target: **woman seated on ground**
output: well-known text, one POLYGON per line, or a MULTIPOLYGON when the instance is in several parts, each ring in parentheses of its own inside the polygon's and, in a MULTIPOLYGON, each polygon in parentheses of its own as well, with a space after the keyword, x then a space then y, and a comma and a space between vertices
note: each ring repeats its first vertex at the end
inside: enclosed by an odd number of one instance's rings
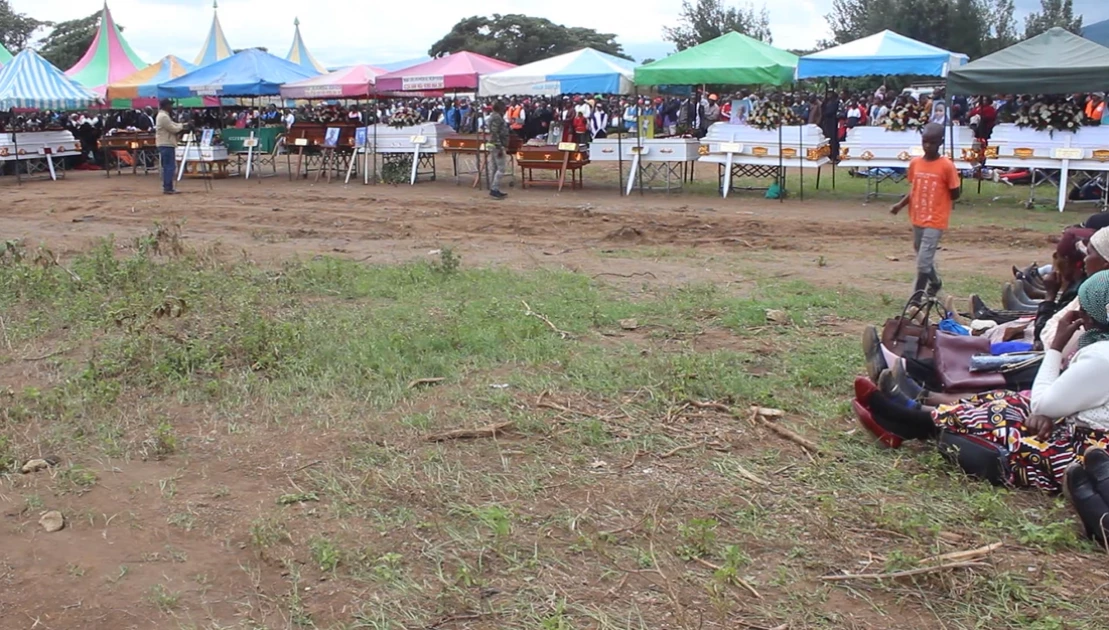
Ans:
MULTIPOLYGON (((1085 253, 1083 249, 1084 244, 1091 239, 1095 231, 1087 228, 1071 227, 1064 230, 1053 255, 1052 272, 1043 277, 1044 291, 1044 298, 1037 306, 1035 310, 1026 312, 989 309, 976 295, 971 297, 971 314, 975 319, 993 321, 999 324, 1007 324, 1023 318, 1036 316, 1036 330, 1042 329, 1044 322, 1058 311, 1059 305, 1065 305, 1075 298, 1078 286, 1090 271, 1084 269, 1083 260, 1085 253)), ((1102 237, 1109 242, 1109 232, 1102 237)))
MULTIPOLYGON (((1062 319, 1067 313, 1079 310, 1077 293, 1080 282, 1090 275, 1109 269, 1109 261, 1101 252, 1109 253, 1109 228, 1095 233, 1084 247, 1076 240, 1057 251, 1056 259, 1062 268, 1072 270, 1065 272, 1071 284, 1058 301, 1045 305, 1036 316, 1033 338, 1039 348, 1050 348, 1062 319)), ((906 361, 884 352, 880 359, 874 355, 876 351, 871 347, 877 342, 871 339, 869 344, 864 344, 871 378, 877 383, 877 377, 884 365, 893 369, 894 382, 898 382, 904 389, 915 392, 911 397, 928 395, 925 388, 930 386, 938 391, 941 379, 935 372, 934 365, 917 361, 906 361)), ((1032 363, 1023 367, 1003 373, 1006 388, 1018 391, 1030 388, 1039 370, 1039 363, 1032 363)), ((1066 348, 1068 357, 1076 348, 1077 338, 1066 348)))
POLYGON ((873 392, 865 402, 872 415, 868 427, 888 442, 889 435, 902 439, 938 439, 959 451, 956 456, 968 471, 977 474, 988 469, 995 471, 994 482, 1013 487, 1033 487, 1058 492, 1065 484, 1091 537, 1099 534, 1101 521, 1109 510, 1109 494, 1101 495, 1101 489, 1109 490, 1109 457, 1103 449, 1109 447, 1109 271, 1101 271, 1085 281, 1079 291, 1080 309, 1063 316, 1030 392, 998 391, 962 399, 956 395, 930 394, 924 405, 898 393, 873 392), (1077 351, 1069 358, 1062 354, 1073 338, 1077 338, 1077 351), (1086 459, 1085 467, 1067 468, 1086 459))

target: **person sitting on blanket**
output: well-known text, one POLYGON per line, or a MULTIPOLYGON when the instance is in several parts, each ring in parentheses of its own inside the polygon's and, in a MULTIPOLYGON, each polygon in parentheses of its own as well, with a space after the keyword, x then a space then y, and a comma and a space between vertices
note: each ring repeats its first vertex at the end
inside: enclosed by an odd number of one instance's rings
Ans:
POLYGON ((1064 315, 1030 392, 998 391, 961 398, 956 395, 931 395, 926 406, 905 396, 876 391, 863 394, 860 412, 864 426, 892 447, 907 439, 938 440, 941 448, 969 473, 1009 487, 1029 487, 1055 492, 1066 486, 1090 536, 1102 535, 1100 526, 1109 506, 1098 490, 1109 487, 1109 458, 1102 449, 1109 447, 1109 389, 1105 380, 1109 370, 1109 271, 1100 271, 1084 282, 1078 293, 1080 309, 1064 315), (1077 351, 1071 356, 1063 355, 1066 347, 1077 336, 1077 351), (1071 468, 1076 463, 1084 466, 1071 468))

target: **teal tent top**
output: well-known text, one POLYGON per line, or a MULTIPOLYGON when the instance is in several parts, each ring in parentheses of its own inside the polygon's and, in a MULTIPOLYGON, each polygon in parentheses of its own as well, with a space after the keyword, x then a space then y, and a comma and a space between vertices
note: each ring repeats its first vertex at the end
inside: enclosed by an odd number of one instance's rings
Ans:
POLYGON ((639 85, 690 85, 707 84, 730 85, 783 85, 791 82, 798 63, 798 56, 734 31, 697 46, 676 53, 658 61, 635 69, 635 83, 639 85))
POLYGON ((0 43, 0 65, 8 63, 13 57, 11 53, 0 43))

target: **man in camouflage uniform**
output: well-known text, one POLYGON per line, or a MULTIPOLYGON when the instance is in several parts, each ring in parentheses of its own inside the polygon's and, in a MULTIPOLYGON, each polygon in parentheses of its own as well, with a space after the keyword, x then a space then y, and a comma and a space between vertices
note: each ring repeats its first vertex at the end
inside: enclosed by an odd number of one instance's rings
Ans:
POLYGON ((505 198, 506 194, 500 191, 500 181, 505 171, 507 158, 506 151, 509 141, 509 129, 504 116, 505 106, 503 102, 498 101, 493 104, 493 111, 489 118, 488 125, 490 136, 493 175, 492 179, 490 196, 497 200, 505 198))

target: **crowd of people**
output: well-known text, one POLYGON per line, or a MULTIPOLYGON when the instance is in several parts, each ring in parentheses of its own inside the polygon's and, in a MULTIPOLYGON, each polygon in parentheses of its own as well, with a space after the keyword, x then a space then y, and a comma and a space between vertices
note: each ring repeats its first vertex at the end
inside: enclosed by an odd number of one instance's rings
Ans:
MULTIPOLYGON (((712 124, 723 121, 741 122, 770 103, 790 113, 792 123, 818 125, 831 142, 833 160, 839 155, 838 146, 853 126, 886 125, 899 112, 912 110, 921 123, 954 124, 971 126, 979 138, 988 139, 996 123, 1014 120, 1020 110, 1033 102, 1052 101, 1028 95, 953 96, 948 113, 943 87, 889 90, 883 85, 874 90, 778 91, 743 90, 722 95, 694 90, 686 95, 630 96, 582 94, 556 97, 462 98, 386 98, 342 104, 326 102, 296 107, 282 107, 276 104, 253 107, 231 106, 217 108, 179 109, 175 117, 198 128, 246 128, 266 126, 292 127, 297 121, 328 124, 411 124, 417 122, 438 122, 462 133, 486 132, 494 101, 504 101, 510 131, 524 140, 546 139, 552 123, 586 141, 619 133, 636 134, 639 120, 649 118, 657 135, 703 137, 712 124)), ((130 110, 104 110, 82 113, 32 112, 0 120, 0 131, 34 131, 44 129, 69 129, 93 146, 100 135, 126 131, 151 132, 156 112, 152 107, 130 110)), ((1104 94, 1062 96, 1084 112, 1091 123, 1106 123, 1104 94)))

